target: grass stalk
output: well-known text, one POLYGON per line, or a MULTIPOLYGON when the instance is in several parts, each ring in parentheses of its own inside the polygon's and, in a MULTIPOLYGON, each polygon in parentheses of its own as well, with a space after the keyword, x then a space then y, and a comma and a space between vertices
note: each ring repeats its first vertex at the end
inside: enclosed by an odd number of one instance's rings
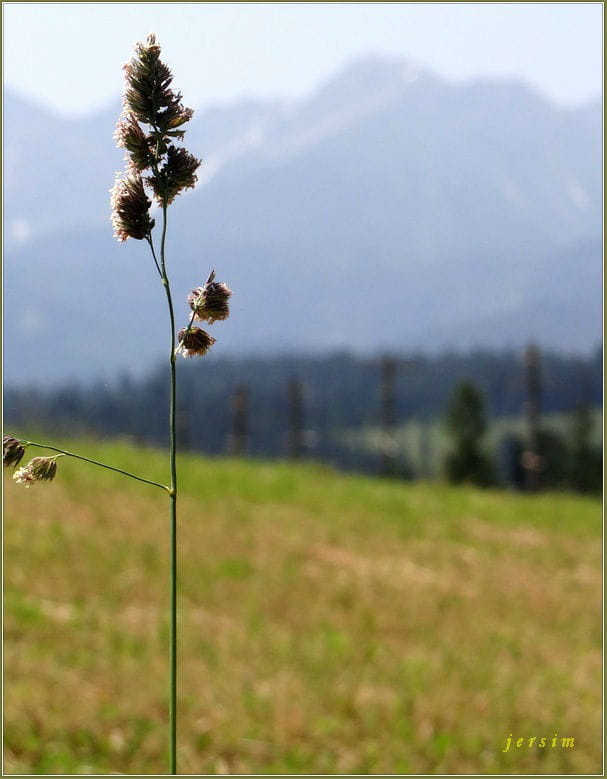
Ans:
POLYGON ((169 436, 169 448, 171 487, 169 495, 170 509, 170 637, 169 662, 169 769, 172 776, 177 773, 176 743, 177 729, 177 476, 176 453, 176 367, 175 340, 175 319, 170 284, 166 271, 165 245, 167 225, 167 208, 166 201, 163 205, 163 225, 160 255, 160 265, 168 304, 171 334, 169 359, 170 375, 169 436))
POLYGON ((179 351, 186 357, 203 356, 216 340, 205 331, 192 325, 195 317, 210 324, 229 316, 228 300, 233 292, 222 282, 215 282, 215 270, 211 272, 206 283, 191 292, 187 299, 191 312, 188 326, 180 331, 177 350, 174 308, 166 265, 167 207, 182 190, 194 188, 197 180, 196 171, 202 162, 176 143, 182 142, 185 130, 179 129, 191 119, 193 112, 181 104, 181 93, 171 90, 172 75, 166 65, 159 60, 160 48, 152 32, 145 43, 136 44, 134 57, 125 66, 126 87, 122 114, 114 136, 118 145, 127 151, 127 165, 123 177, 119 173, 111 191, 112 217, 115 237, 122 243, 129 238, 147 241, 167 298, 171 331, 169 361, 170 376, 169 435, 170 487, 101 462, 54 447, 3 436, 3 464, 15 468, 22 459, 27 445, 47 448, 58 453, 55 457, 37 458, 15 472, 14 480, 27 486, 39 481, 53 481, 58 456, 70 456, 125 475, 142 482, 162 488, 169 493, 170 546, 169 647, 169 773, 177 775, 177 527, 176 398, 176 356, 179 351), (146 191, 146 185, 161 206, 163 219, 159 259, 151 237, 156 220, 150 216, 151 201, 146 191), (146 169, 150 175, 141 176, 146 169))

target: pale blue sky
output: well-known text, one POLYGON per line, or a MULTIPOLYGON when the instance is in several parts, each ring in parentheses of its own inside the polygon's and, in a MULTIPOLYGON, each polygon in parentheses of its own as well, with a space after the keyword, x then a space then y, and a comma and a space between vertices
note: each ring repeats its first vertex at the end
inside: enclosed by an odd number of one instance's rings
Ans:
POLYGON ((61 114, 86 114, 104 106, 121 93, 122 85, 121 65, 130 57, 134 42, 155 31, 187 104, 197 108, 247 97, 297 99, 354 58, 371 53, 409 58, 449 79, 458 80, 481 77, 521 77, 562 105, 575 105, 600 96, 602 88, 602 3, 365 3, 263 4, 189 3, 4 3, 3 7, 4 83, 61 114))

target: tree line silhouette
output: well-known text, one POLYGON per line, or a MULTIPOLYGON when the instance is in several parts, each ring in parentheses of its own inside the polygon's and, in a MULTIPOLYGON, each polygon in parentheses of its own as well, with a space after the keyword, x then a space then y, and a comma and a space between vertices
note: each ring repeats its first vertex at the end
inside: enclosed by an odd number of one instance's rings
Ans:
MULTIPOLYGON (((531 347, 525 353, 476 350, 467 354, 445 353, 436 356, 384 354, 378 358, 365 358, 343 353, 320 356, 287 356, 247 358, 210 358, 202 365, 183 363, 177 418, 180 446, 197 452, 270 457, 310 457, 344 468, 404 477, 432 475, 398 462, 395 430, 413 420, 426 424, 441 418, 451 446, 441 471, 448 479, 489 485, 500 483, 531 490, 544 486, 597 491, 602 477, 602 457, 593 440, 591 410, 602 405, 602 349, 587 357, 556 354, 531 347), (524 415, 525 435, 505 435, 494 452, 487 451, 483 442, 489 419, 524 415), (380 432, 378 450, 344 445, 342 431, 374 427, 380 432), (570 415, 570 433, 560 435, 542 425, 542 415, 559 412, 570 415)), ((168 390, 163 371, 158 370, 139 380, 124 374, 115 383, 70 384, 50 390, 39 387, 6 388, 4 397, 5 419, 13 426, 63 434, 126 435, 144 444, 165 444, 165 409, 168 390)))

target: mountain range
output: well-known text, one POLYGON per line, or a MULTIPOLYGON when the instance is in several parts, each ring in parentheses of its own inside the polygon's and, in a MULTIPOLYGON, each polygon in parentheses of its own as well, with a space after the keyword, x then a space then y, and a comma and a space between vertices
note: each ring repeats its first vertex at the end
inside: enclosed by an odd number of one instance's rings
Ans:
MULTIPOLYGON (((601 341, 602 330, 602 107, 600 101, 578 108, 559 108, 521 81, 473 81, 455 85, 406 61, 367 57, 351 64, 302 101, 290 104, 254 100, 196 111, 186 136, 186 147, 203 160, 198 188, 180 196, 169 212, 167 252, 178 322, 187 320, 187 292, 204 282, 212 266, 234 291, 231 319, 212 328, 222 354, 248 355, 347 349, 357 353, 396 350, 521 346, 531 339, 563 351, 589 351, 601 341)), ((57 382, 73 378, 111 380, 120 370, 138 374, 165 356, 167 336, 166 304, 145 243, 131 240, 120 246, 112 237, 108 191, 124 161, 112 138, 121 103, 84 120, 62 119, 4 90, 4 366, 6 383, 57 382)))

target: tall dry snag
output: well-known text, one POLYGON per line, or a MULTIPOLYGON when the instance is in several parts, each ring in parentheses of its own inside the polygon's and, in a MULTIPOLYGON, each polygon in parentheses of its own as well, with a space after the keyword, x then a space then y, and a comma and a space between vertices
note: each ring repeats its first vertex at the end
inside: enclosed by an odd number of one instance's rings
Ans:
POLYGON ((228 318, 231 291, 224 283, 215 281, 215 270, 211 271, 205 283, 192 291, 186 299, 190 309, 189 322, 176 333, 174 310, 165 252, 168 207, 182 191, 193 188, 197 181, 196 172, 202 162, 181 145, 185 135, 185 126, 194 113, 182 104, 182 95, 171 88, 173 77, 169 68, 160 59, 161 49, 152 33, 145 43, 136 43, 134 56, 124 67, 126 85, 123 98, 123 110, 114 135, 118 146, 125 149, 125 170, 117 175, 111 194, 112 221, 115 237, 122 243, 129 238, 147 241, 156 270, 166 293, 170 325, 169 369, 170 373, 169 442, 170 485, 165 485, 90 458, 49 445, 7 436, 3 438, 3 464, 16 469, 28 447, 41 447, 58 453, 48 457, 36 457, 14 474, 14 480, 27 486, 56 477, 57 457, 68 456, 94 464, 160 488, 168 493, 170 505, 171 550, 170 563, 170 647, 169 760, 170 773, 177 774, 176 753, 177 695, 176 691, 177 601, 177 554, 176 550, 178 489, 176 457, 176 357, 180 353, 185 357, 204 356, 215 342, 215 338, 201 328, 193 325, 194 320, 210 324, 228 318), (150 212, 154 201, 161 211, 162 223, 159 251, 155 247, 152 233, 156 223, 150 212))

